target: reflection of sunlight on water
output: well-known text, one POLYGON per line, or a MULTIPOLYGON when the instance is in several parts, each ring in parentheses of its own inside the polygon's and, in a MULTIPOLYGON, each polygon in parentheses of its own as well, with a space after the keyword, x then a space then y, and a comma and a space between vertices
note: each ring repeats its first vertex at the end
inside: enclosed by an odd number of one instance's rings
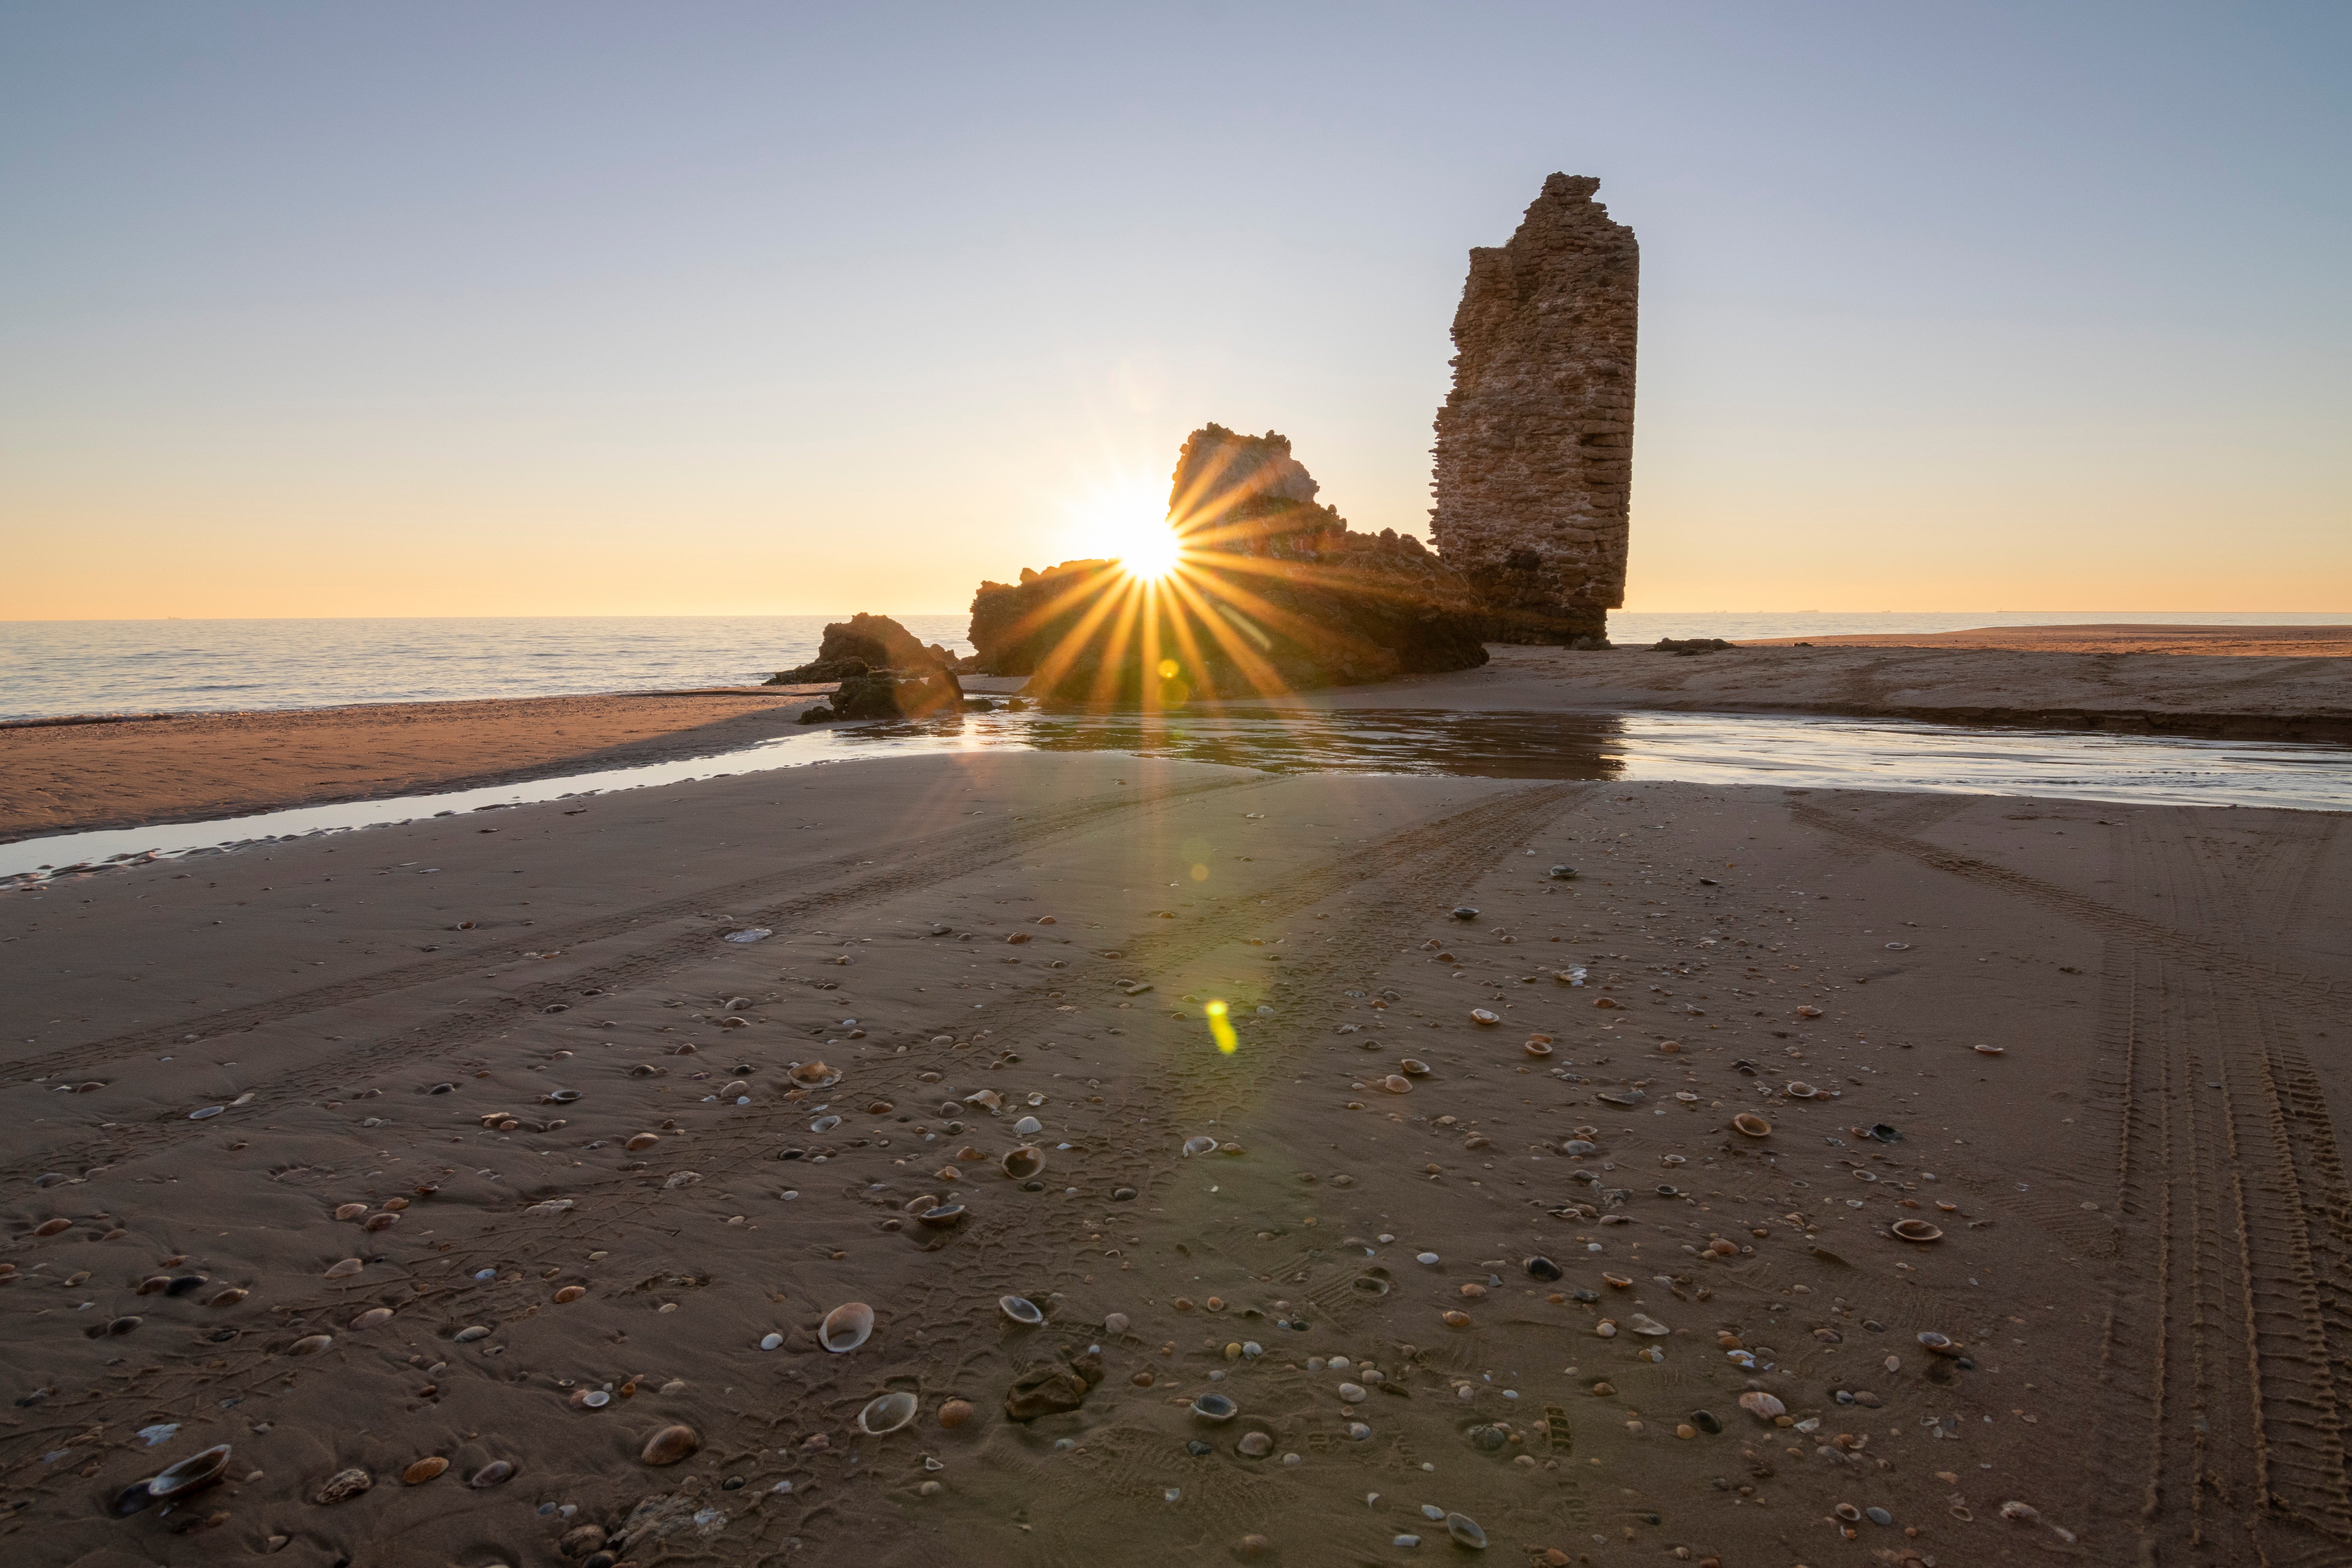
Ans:
POLYGON ((721 755, 457 792, 282 810, 227 820, 73 834, 0 845, 0 877, 410 820, 507 805, 846 760, 1003 749, 1105 752, 1294 772, 1769 784, 1795 788, 1875 788, 2028 795, 2127 803, 2352 810, 2352 750, 2336 746, 1943 727, 1884 721, 1742 715, 1374 710, 1216 709, 1150 714, 990 710, 913 722, 845 726, 776 738, 721 755))

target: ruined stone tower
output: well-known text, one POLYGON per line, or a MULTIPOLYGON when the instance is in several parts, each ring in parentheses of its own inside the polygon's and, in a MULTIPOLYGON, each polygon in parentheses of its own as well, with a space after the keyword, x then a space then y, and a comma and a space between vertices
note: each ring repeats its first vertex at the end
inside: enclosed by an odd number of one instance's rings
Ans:
POLYGON ((1472 248, 1468 278, 1453 327, 1454 385, 1436 421, 1433 536, 1443 559, 1473 583, 1494 618, 1488 636, 1500 641, 1572 644, 1606 637, 1606 610, 1622 605, 1626 562, 1634 390, 1639 258, 1636 237, 1591 199, 1598 179, 1552 174, 1507 246, 1472 248))

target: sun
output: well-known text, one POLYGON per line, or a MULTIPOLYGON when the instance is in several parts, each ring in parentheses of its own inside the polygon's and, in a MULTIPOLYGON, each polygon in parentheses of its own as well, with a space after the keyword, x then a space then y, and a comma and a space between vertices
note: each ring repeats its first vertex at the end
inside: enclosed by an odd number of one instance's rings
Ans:
POLYGON ((1140 478, 1105 484, 1072 502, 1069 508, 1071 537, 1074 546, 1087 557, 1116 559, 1129 576, 1143 582, 1157 582, 1178 567, 1183 552, 1167 520, 1162 485, 1140 478))

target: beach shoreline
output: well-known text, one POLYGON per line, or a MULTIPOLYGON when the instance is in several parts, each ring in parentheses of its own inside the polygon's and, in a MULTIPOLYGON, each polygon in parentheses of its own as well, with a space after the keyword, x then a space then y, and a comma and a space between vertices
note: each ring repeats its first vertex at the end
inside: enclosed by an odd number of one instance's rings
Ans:
MULTIPOLYGON (((156 716, 121 722, 36 723, 0 728, 0 843, 71 832, 235 817, 281 809, 509 784, 724 753, 807 731, 796 719, 831 688, 813 685, 156 716)), ((1234 701, 1236 707, 1812 715, 2040 730, 2082 730, 2198 738, 2352 742, 2352 658, 2180 656, 2135 658, 2077 652, 1962 648, 1746 647, 1688 657, 1629 648, 1588 652, 1493 644, 1490 663, 1477 669, 1234 701)), ((1020 679, 971 677, 964 683, 973 694, 1009 695, 1020 679)))

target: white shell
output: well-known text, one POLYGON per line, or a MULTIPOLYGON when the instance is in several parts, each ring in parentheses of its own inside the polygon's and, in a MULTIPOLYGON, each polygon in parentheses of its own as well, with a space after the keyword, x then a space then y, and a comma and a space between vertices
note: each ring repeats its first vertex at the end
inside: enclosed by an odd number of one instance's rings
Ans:
POLYGON ((1035 1326, 1043 1323, 1045 1317, 1043 1310, 1032 1301, 1016 1295, 1008 1295, 1001 1298, 998 1304, 1004 1314, 1014 1321, 1028 1326, 1035 1326))
POLYGON ((1024 1138, 1033 1136, 1042 1131, 1042 1122, 1034 1116, 1024 1116, 1016 1122, 1013 1130, 1015 1135, 1024 1138))
POLYGON ((908 1425, 916 1416, 918 1405, 916 1398, 911 1393, 897 1392, 879 1396, 868 1403, 859 1413, 856 1422, 861 1431, 877 1436, 898 1430, 908 1425))
POLYGON ((1182 1153, 1189 1157, 1213 1152, 1217 1146, 1217 1139, 1206 1136, 1196 1136, 1187 1140, 1182 1147, 1182 1153))
POLYGON ((841 1353, 855 1350, 866 1342, 874 1328, 874 1312, 869 1304, 852 1302, 835 1309, 823 1321, 818 1332, 820 1342, 827 1352, 841 1353))

